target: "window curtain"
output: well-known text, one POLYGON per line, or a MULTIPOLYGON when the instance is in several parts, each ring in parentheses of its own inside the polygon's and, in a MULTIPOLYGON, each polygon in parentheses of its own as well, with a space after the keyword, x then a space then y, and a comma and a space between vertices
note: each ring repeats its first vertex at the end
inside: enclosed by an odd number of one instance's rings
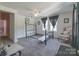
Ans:
MULTIPOLYGON (((73 4, 73 8, 72 21, 72 47, 76 48, 76 50, 78 50, 79 48, 79 2, 75 3, 77 4, 73 4), (75 12, 76 10, 76 24, 75 21, 75 12), (76 8, 77 9, 75 9, 75 8, 76 8)), ((76 52, 77 55, 77 51, 76 52)))
MULTIPOLYGON (((56 23, 58 19, 59 15, 55 15, 57 16, 53 16, 49 17, 49 19, 52 25, 52 28, 55 28, 56 23)), ((52 29, 52 37, 54 40, 54 29, 52 29)))
POLYGON ((76 25, 77 26, 75 23, 75 19, 74 21, 75 17, 74 19, 75 9, 75 4, 73 4, 73 8, 72 21, 72 43, 71 43, 73 48, 74 46, 76 49, 76 44, 77 36, 77 32, 75 31, 77 31, 76 27, 77 29, 76 25))
POLYGON ((58 15, 56 16, 49 17, 49 19, 53 27, 55 27, 56 23, 58 19, 58 15))
POLYGON ((44 23, 44 27, 45 29, 45 25, 46 23, 47 17, 43 18, 41 18, 43 25, 44 23))
POLYGON ((77 16, 76 20, 77 22, 76 26, 77 27, 76 30, 77 28, 76 32, 76 36, 77 34, 76 38, 77 36, 76 41, 74 38, 75 41, 76 49, 79 50, 79 2, 77 2, 77 8, 76 15, 77 13, 76 18, 77 16))
POLYGON ((77 24, 77 31, 76 29, 77 33, 77 37, 76 44, 76 48, 79 49, 79 2, 77 2, 77 13, 76 11, 77 15, 76 17, 78 18, 76 20, 77 22, 76 26, 77 24))

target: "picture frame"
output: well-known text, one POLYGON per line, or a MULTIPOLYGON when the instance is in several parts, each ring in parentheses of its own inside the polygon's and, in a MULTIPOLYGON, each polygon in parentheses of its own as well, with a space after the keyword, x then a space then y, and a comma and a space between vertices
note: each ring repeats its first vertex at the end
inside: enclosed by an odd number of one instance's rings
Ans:
POLYGON ((69 18, 64 18, 64 23, 69 23, 69 18))

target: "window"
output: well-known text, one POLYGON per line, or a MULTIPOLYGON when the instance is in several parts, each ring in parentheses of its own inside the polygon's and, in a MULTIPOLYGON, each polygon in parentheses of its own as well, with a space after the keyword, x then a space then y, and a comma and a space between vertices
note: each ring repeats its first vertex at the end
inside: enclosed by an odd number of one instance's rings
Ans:
POLYGON ((45 28, 46 27, 45 29, 44 27, 44 23, 43 26, 43 30, 46 30, 44 29, 48 30, 48 20, 46 20, 45 28))
POLYGON ((42 24, 42 27, 44 31, 45 29, 50 31, 55 30, 53 31, 57 31, 57 23, 58 23, 57 21, 54 29, 50 21, 48 20, 47 19, 45 27, 47 28, 44 28, 44 24, 42 24))
POLYGON ((57 21, 54 29, 52 25, 50 21, 50 31, 55 30, 53 31, 57 31, 57 23, 58 23, 57 21))

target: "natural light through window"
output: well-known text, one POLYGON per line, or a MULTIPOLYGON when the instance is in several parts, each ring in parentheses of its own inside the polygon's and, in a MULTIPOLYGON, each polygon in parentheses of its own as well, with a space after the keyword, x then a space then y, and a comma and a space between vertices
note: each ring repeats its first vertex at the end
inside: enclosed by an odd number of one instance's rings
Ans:
POLYGON ((43 30, 46 30, 44 29, 48 30, 48 21, 47 19, 45 27, 47 28, 44 28, 44 23, 43 26, 43 30))
POLYGON ((46 23, 45 27, 47 28, 44 28, 44 23, 42 26, 43 30, 47 29, 46 30, 50 29, 50 31, 54 31, 52 30, 57 31, 57 21, 54 29, 52 25, 50 21, 49 23, 47 19, 46 23))
POLYGON ((55 30, 53 31, 57 31, 57 21, 54 29, 51 23, 50 24, 50 31, 55 30))

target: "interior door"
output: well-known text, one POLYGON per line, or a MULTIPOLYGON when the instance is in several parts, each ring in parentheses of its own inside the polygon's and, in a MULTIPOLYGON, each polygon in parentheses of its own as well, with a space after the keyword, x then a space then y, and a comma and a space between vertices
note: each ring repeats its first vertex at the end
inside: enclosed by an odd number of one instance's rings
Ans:
POLYGON ((10 39, 10 13, 6 12, 0 11, 0 20, 2 28, 1 26, 0 29, 2 31, 1 38, 4 39, 10 39))

